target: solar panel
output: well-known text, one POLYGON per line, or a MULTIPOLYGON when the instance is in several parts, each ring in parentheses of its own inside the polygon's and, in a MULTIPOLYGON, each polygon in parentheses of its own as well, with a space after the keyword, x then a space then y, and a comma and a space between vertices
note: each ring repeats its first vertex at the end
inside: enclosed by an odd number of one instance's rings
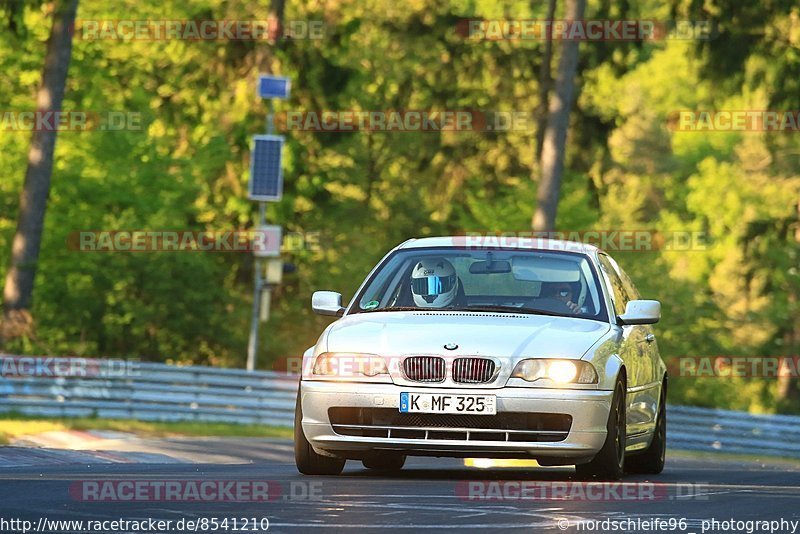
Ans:
POLYGON ((263 98, 275 98, 286 99, 289 97, 290 87, 290 79, 285 77, 280 77, 265 75, 259 76, 258 91, 259 96, 263 98))
POLYGON ((284 136, 266 135, 257 135, 253 137, 255 142, 251 157, 249 191, 249 199, 259 201, 276 201, 281 199, 283 190, 282 163, 282 149, 284 142, 284 136))

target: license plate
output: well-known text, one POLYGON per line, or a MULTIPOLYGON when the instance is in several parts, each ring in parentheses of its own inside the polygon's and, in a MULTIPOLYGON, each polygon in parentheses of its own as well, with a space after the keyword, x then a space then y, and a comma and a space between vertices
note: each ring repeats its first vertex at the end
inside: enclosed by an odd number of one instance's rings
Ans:
POLYGON ((401 392, 400 397, 400 413, 433 413, 456 414, 496 415, 496 396, 492 395, 452 394, 420 393, 401 392))

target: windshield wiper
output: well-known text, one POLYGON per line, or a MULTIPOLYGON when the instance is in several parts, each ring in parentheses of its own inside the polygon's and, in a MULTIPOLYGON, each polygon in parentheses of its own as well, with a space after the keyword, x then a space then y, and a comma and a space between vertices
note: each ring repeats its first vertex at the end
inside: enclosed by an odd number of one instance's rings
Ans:
POLYGON ((424 308, 415 307, 411 306, 397 306, 395 307, 376 308, 370 309, 366 309, 358 310, 358 313, 387 312, 388 311, 428 311, 424 308))
POLYGON ((532 314, 559 317, 569 317, 565 315, 553 312, 523 307, 496 305, 475 305, 473 306, 458 308, 455 311, 481 311, 507 313, 528 314, 532 314))

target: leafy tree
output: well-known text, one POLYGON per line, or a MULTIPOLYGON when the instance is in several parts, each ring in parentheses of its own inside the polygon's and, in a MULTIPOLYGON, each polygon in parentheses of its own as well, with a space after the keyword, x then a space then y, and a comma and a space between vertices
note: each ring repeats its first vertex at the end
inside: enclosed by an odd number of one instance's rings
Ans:
MULTIPOLYGON (((554 94, 550 104, 549 114, 546 128, 544 132, 541 154, 541 178, 538 189, 536 209, 532 221, 534 231, 554 231, 563 170, 567 131, 574 90, 575 76, 577 69, 579 41, 564 41, 563 49, 559 62, 554 94)), ((579 21, 583 19, 586 4, 585 0, 566 0, 566 20, 571 21, 579 21)))
MULTIPOLYGON (((28 155, 27 169, 21 195, 17 226, 12 246, 10 266, 6 275, 3 297, 4 309, 2 328, 0 328, 0 341, 4 342, 29 331, 33 327, 30 311, 34 282, 40 250, 44 219, 50 187, 57 130, 44 128, 34 130, 28 155)), ((74 25, 77 9, 78 0, 65 0, 54 2, 54 16, 43 67, 40 87, 37 97, 37 114, 50 114, 61 111, 72 46, 71 29, 74 25)), ((18 11, 16 7, 9 7, 9 28, 16 31, 18 11)))
MULTIPOLYGON (((32 302, 37 332, 11 340, 4 349, 13 352, 138 357, 155 360, 243 367, 248 331, 253 262, 249 254, 185 252, 110 253, 77 251, 67 245, 73 233, 86 230, 224 230, 253 228, 258 208, 246 199, 251 136, 264 130, 265 106, 254 91, 258 72, 277 72, 292 77, 292 99, 278 104, 278 127, 286 136, 284 200, 269 205, 268 220, 289 232, 320 233, 319 245, 284 251, 284 258, 297 266, 273 294, 272 317, 263 329, 258 368, 267 368, 310 347, 328 320, 310 313, 311 291, 335 288, 350 298, 365 274, 388 248, 410 237, 465 232, 529 231, 539 188, 538 119, 512 131, 422 132, 325 132, 288 130, 279 118, 284 111, 425 110, 535 111, 543 104, 547 40, 470 40, 456 30, 463 19, 548 19, 549 3, 523 1, 386 3, 382 0, 339 0, 325 3, 198 0, 124 0, 81 3, 82 20, 268 20, 282 9, 285 21, 324 21, 324 38, 227 41, 75 39, 63 109, 132 112, 140 118, 141 127, 114 131, 60 132, 32 302)), ((668 128, 670 113, 689 109, 768 109, 781 90, 777 67, 792 62, 791 31, 760 36, 759 28, 791 22, 791 7, 770 2, 756 21, 755 44, 744 53, 743 71, 717 77, 708 50, 724 41, 588 42, 580 44, 555 227, 561 230, 648 230, 668 236, 675 232, 700 232, 703 247, 637 251, 612 251, 646 296, 663 300, 663 318, 657 327, 660 349, 672 368, 681 356, 796 354, 797 243, 792 241, 798 195, 797 135, 766 132, 678 132, 668 128)), ((11 1, 2 8, 17 30, 0 33, 0 69, 9 74, 0 86, 0 111, 34 108, 50 28, 48 12, 37 4, 11 1)), ((760 379, 702 379, 673 375, 670 402, 764 411, 798 411, 789 386, 760 379)), ((28 133, 0 130, 0 251, 10 255, 27 161, 28 133)), ((587 19, 652 19, 716 17, 727 25, 726 13, 671 12, 668 3, 588 0, 587 19)), ((561 62, 563 46, 553 45, 554 66, 561 62)))

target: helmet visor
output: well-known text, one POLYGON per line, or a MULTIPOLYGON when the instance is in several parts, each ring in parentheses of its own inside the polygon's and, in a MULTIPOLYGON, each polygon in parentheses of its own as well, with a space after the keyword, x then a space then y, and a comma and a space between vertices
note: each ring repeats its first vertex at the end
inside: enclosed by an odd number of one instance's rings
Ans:
POLYGON ((456 277, 453 273, 452 275, 444 277, 435 275, 418 278, 412 278, 412 289, 413 293, 422 296, 435 296, 449 292, 454 288, 456 277))

